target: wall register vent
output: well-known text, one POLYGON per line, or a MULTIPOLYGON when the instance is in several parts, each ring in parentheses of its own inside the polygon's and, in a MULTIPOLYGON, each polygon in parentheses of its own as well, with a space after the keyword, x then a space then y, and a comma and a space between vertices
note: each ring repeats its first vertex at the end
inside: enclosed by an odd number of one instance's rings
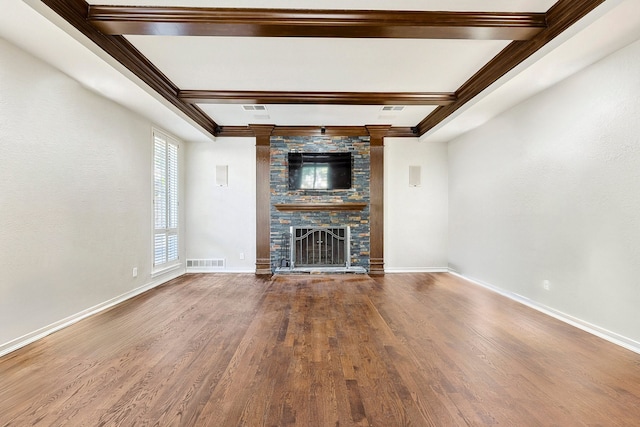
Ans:
POLYGON ((220 259, 188 259, 186 267, 189 269, 197 270, 195 269, 201 270, 220 269, 225 268, 225 259, 224 258, 220 259))

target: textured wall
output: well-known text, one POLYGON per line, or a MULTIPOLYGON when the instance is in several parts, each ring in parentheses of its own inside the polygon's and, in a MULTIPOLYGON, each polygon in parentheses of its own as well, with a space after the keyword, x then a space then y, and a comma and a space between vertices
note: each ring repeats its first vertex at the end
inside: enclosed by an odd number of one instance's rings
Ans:
POLYGON ((640 42, 636 42, 501 115, 480 128, 453 141, 449 148, 449 261, 452 268, 466 275, 489 283, 633 340, 640 343, 640 295, 638 281, 640 271, 640 107, 640 42), (546 279, 551 283, 547 291, 542 284, 546 279))
POLYGON ((152 155, 151 122, 89 91, 70 78, 12 45, 0 39, 0 224, 0 271, 0 345, 145 285, 151 281, 152 237, 152 155), (138 277, 132 278, 133 267, 138 267, 138 277))
POLYGON ((447 143, 420 142, 417 138, 385 138, 384 206, 384 248, 385 272, 446 270, 448 262, 447 253, 448 227, 448 184, 447 143), (409 187, 409 166, 421 166, 422 184, 418 187, 409 187))
POLYGON ((291 203, 369 202, 369 137, 271 137, 271 258, 273 266, 278 265, 281 254, 282 233, 289 232, 290 226, 351 226, 351 264, 369 269, 369 206, 358 212, 282 212, 275 209, 274 204, 291 203), (353 162, 352 188, 348 190, 324 191, 316 191, 306 190, 292 191, 288 189, 288 173, 287 156, 289 151, 306 152, 324 152, 351 151, 353 162))
POLYGON ((256 169, 255 138, 216 138, 214 142, 198 143, 191 142, 187 144, 186 161, 188 168, 186 172, 186 220, 188 226, 186 232, 186 259, 202 259, 225 258, 225 271, 234 272, 255 272, 256 248, 256 169), (228 165, 228 186, 215 186, 215 165, 228 165))

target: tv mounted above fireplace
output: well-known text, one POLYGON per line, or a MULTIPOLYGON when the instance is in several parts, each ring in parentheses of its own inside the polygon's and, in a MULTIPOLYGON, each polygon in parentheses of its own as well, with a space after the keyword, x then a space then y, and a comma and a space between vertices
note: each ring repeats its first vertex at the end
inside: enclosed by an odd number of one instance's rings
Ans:
POLYGON ((290 152, 288 155, 288 181, 290 190, 329 190, 350 189, 352 178, 352 159, 351 152, 329 152, 315 153, 307 152, 303 153, 297 152, 290 152))

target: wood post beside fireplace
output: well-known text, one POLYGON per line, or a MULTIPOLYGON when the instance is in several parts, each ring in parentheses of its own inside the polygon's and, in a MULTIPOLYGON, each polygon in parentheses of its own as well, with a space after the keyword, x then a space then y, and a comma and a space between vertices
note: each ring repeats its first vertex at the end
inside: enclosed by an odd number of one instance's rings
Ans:
POLYGON ((390 127, 387 125, 378 125, 374 126, 366 126, 370 136, 370 264, 369 275, 384 275, 384 195, 383 191, 384 185, 384 138, 390 127))
POLYGON ((251 130, 253 131, 256 137, 256 269, 255 273, 258 275, 271 275, 270 238, 270 138, 274 125, 250 125, 251 130))

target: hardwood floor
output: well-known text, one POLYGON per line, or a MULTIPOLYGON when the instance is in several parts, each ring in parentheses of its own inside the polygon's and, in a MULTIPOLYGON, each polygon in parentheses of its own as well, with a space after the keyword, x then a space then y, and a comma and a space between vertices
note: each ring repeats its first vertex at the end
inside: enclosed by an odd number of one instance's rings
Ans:
POLYGON ((401 274, 372 278, 365 276, 278 276, 271 280, 248 275, 197 275, 185 276, 56 333, 0 359, 0 426, 136 426, 384 426, 636 426, 640 424, 640 356, 448 274, 401 274))

